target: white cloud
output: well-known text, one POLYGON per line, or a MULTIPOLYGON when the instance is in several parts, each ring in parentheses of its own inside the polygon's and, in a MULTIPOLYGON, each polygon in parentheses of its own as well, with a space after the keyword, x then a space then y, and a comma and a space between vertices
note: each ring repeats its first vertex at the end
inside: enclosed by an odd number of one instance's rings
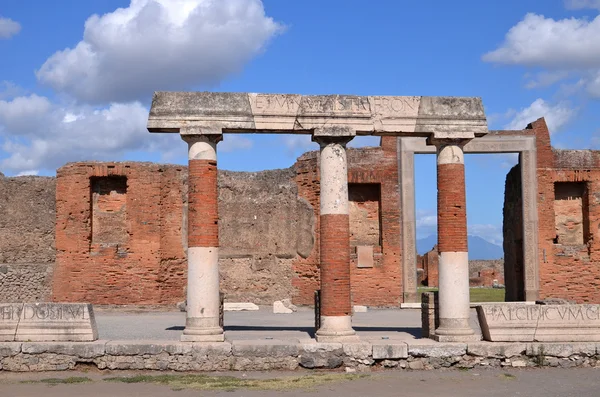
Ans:
POLYGON ((582 9, 589 9, 587 8, 596 9, 600 9, 600 0, 565 0, 565 7, 568 9, 575 9, 573 10, 582 9))
POLYGON ((98 108, 87 106, 69 106, 65 107, 52 103, 47 98, 34 95, 24 97, 17 97, 10 101, 0 101, 0 136, 1 148, 8 156, 0 161, 0 169, 5 169, 17 174, 37 170, 53 170, 70 161, 95 160, 120 160, 126 152, 143 150, 148 151, 156 151, 162 148, 178 148, 184 154, 185 146, 176 134, 149 134, 146 129, 148 109, 137 102, 125 104, 112 104, 108 107, 98 108), (182 143, 177 145, 172 142, 182 143))
POLYGON ((482 57, 484 61, 496 63, 522 65, 534 67, 538 66, 550 68, 575 68, 579 69, 594 68, 600 66, 600 15, 591 21, 584 19, 573 18, 557 20, 540 15, 528 13, 523 20, 509 30, 502 45, 494 51, 489 52, 482 57))
POLYGON ((538 73, 531 79, 525 84, 526 88, 530 89, 547 87, 567 78, 569 76, 569 72, 565 71, 555 71, 551 72, 543 71, 538 73))
POLYGON ((26 170, 24 171, 20 172, 15 176, 36 176, 39 174, 39 170, 26 170))
POLYGON ((517 112, 511 122, 510 122, 503 127, 506 129, 517 130, 525 128, 530 123, 541 117, 545 117, 550 133, 554 133, 558 131, 571 120, 575 113, 575 109, 572 109, 566 102, 562 102, 555 105, 552 105, 540 98, 538 98, 529 106, 517 112))
POLYGON ((5 81, 0 81, 0 100, 12 99, 17 96, 24 94, 24 90, 20 87, 13 83, 14 82, 3 80, 5 81))
POLYGON ((437 213, 436 209, 416 209, 416 228, 417 238, 420 239, 425 238, 429 236, 437 234, 437 213))
POLYGON ((51 103, 47 98, 32 94, 33 95, 17 97, 9 101, 0 100, 0 125, 15 135, 28 135, 49 122, 47 118, 50 114, 51 103))
POLYGON ((21 25, 17 22, 9 18, 3 17, 0 16, 0 39, 6 39, 10 38, 19 33, 21 29, 21 25))
POLYGON ((95 103, 122 102, 149 99, 154 90, 184 90, 194 86, 210 87, 215 85, 228 76, 241 70, 247 62, 262 51, 267 43, 282 27, 271 18, 266 16, 261 0, 132 0, 129 6, 101 16, 93 15, 86 21, 83 39, 75 47, 56 52, 41 67, 36 73, 39 80, 59 91, 67 93, 84 102, 95 103))
MULTIPOLYGON (((508 31, 503 42, 498 48, 483 55, 482 59, 487 62, 511 65, 518 65, 538 69, 533 75, 527 75, 526 88, 544 88, 570 78, 575 80, 560 86, 559 94, 568 96, 574 94, 584 88, 588 94, 594 97, 600 97, 600 15, 591 20, 584 17, 557 20, 530 13, 508 31)), ((574 0, 566 2, 567 7, 572 9, 593 8, 600 8, 600 0, 574 0)))

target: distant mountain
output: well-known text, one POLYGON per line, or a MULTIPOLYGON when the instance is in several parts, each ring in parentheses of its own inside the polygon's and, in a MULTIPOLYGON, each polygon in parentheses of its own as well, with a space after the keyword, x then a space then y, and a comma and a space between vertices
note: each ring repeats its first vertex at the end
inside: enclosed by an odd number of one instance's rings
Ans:
MULTIPOLYGON (((481 260, 498 259, 503 258, 504 254, 501 246, 489 242, 481 238, 482 237, 468 235, 469 259, 477 259, 481 260)), ((431 250, 437 243, 437 235, 431 235, 422 239, 418 239, 416 243, 418 255, 422 255, 431 250)))

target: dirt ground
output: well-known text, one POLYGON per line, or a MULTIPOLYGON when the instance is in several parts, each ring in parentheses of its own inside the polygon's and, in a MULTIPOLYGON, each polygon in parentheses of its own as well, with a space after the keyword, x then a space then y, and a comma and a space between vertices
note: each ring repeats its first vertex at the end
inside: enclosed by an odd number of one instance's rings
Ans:
MULTIPOLYGON (((291 397, 368 396, 465 396, 507 397, 512 396, 542 397, 600 396, 600 369, 583 368, 577 369, 495 369, 462 371, 454 370, 422 371, 393 371, 373 373, 351 380, 341 373, 320 385, 306 388, 293 386, 288 386, 275 390, 251 390, 244 388, 229 387, 216 390, 202 390, 186 388, 174 390, 173 386, 153 384, 146 379, 141 383, 108 382, 109 377, 130 377, 140 374, 159 376, 165 373, 147 372, 112 372, 103 371, 47 373, 0 373, 0 393, 1 397, 56 396, 144 396, 149 397, 225 396, 229 397, 242 396, 250 397, 283 395, 291 397), (77 377, 85 379, 87 383, 61 383, 71 381, 77 377), (48 378, 62 378, 62 381, 48 382, 48 378)), ((315 377, 315 372, 299 371, 291 373, 284 372, 208 374, 212 376, 233 376, 240 380, 255 379, 260 380, 289 377, 315 377)), ((184 375, 173 373, 175 380, 184 375)))

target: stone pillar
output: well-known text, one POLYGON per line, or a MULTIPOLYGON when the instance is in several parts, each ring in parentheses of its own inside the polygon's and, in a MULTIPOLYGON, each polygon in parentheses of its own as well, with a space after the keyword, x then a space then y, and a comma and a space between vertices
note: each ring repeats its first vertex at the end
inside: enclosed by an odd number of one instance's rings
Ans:
POLYGON ((352 327, 351 322, 350 267, 348 182, 348 177, 346 151, 345 144, 351 140, 352 136, 316 136, 312 138, 320 144, 320 259, 321 305, 320 327, 316 334, 317 340, 321 342, 341 342, 358 341, 358 337, 352 327))
POLYGON ((464 158, 462 147, 463 143, 458 140, 433 141, 437 148, 438 223, 439 281, 439 326, 436 330, 435 339, 439 341, 465 341, 477 339, 469 324, 470 308, 467 235, 466 200, 464 158))
POLYGON ((417 261, 416 238, 416 212, 414 176, 414 148, 412 142, 415 138, 398 137, 397 142, 398 148, 397 153, 399 185, 401 200, 401 233, 402 252, 403 300, 401 308, 420 307, 419 298, 417 292, 417 261))
POLYGON ((219 244, 218 233, 218 195, 216 145, 222 138, 222 134, 204 135, 197 134, 187 135, 182 134, 182 139, 189 144, 188 197, 188 243, 187 254, 188 262, 187 307, 186 325, 181 338, 182 341, 205 341, 209 342, 224 341, 224 334, 220 324, 220 313, 218 248, 219 244))

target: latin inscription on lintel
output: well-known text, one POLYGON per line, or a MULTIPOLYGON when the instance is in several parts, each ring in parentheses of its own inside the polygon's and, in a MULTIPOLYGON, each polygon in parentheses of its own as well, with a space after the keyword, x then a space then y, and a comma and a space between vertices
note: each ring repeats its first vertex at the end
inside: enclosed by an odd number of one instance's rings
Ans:
POLYGON ((324 96, 306 96, 290 94, 249 94, 253 115, 291 115, 312 116, 324 116, 333 114, 358 116, 362 115, 368 117, 374 114, 406 113, 407 115, 414 116, 418 110, 419 102, 419 97, 377 96, 328 95, 324 96))

